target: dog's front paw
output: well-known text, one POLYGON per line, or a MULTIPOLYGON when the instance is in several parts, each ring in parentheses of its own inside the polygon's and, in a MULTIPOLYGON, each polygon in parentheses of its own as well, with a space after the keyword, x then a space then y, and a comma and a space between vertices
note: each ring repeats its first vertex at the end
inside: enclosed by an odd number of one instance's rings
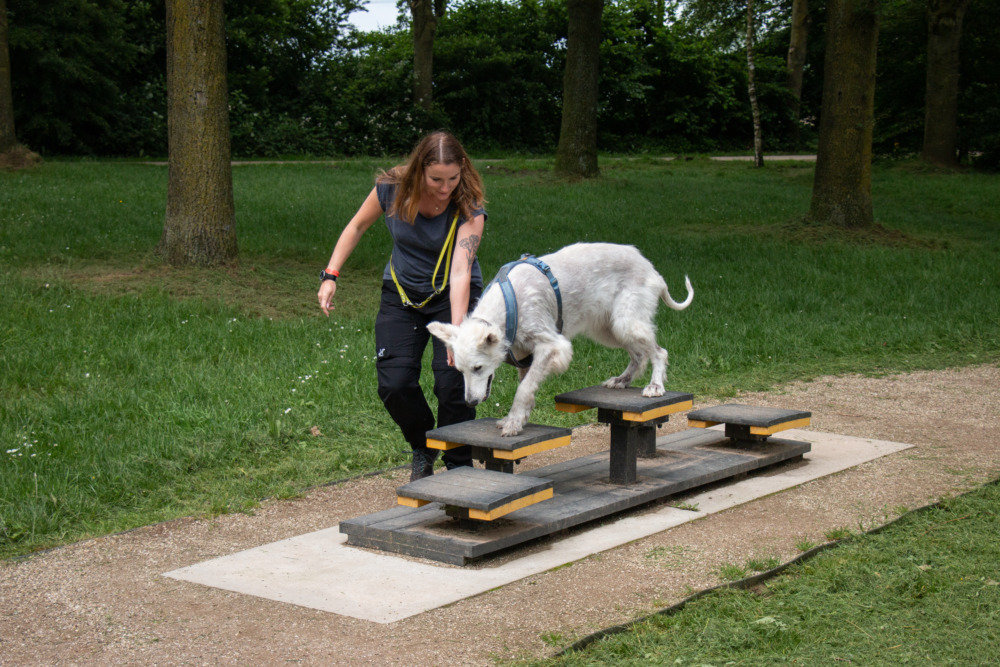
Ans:
POLYGON ((497 426, 501 432, 501 436, 507 437, 519 435, 524 429, 526 419, 519 419, 510 414, 505 417, 497 421, 497 426))
POLYGON ((664 395, 664 387, 659 384, 651 383, 643 389, 642 395, 645 397, 659 397, 664 395))

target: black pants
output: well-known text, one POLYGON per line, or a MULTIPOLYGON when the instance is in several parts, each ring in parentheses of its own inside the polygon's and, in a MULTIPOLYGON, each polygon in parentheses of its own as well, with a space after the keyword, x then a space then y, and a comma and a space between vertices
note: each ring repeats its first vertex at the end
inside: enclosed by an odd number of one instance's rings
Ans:
MULTIPOLYGON (((404 306, 393 281, 383 283, 380 306, 375 325, 376 361, 379 397, 413 450, 426 450, 426 432, 435 428, 435 420, 420 385, 421 361, 429 339, 433 346, 432 370, 434 377, 434 393, 438 402, 437 426, 441 427, 474 419, 477 411, 465 403, 464 380, 457 370, 447 365, 447 352, 443 343, 430 335, 426 327, 432 321, 451 322, 451 307, 447 290, 420 309, 404 306)), ((446 451, 443 459, 449 468, 472 465, 470 448, 466 446, 446 451)), ((473 284, 470 296, 470 306, 478 299, 482 290, 473 284)), ((417 295, 409 295, 411 299, 417 300, 417 295)))

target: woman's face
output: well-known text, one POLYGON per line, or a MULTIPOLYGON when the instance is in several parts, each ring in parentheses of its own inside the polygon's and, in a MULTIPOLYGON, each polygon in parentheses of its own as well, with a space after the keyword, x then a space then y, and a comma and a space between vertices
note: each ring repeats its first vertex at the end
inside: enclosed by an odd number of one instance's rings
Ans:
POLYGON ((461 176, 461 167, 457 164, 444 164, 436 163, 426 168, 424 174, 424 182, 426 195, 434 201, 447 202, 450 198, 452 193, 459 183, 461 176))

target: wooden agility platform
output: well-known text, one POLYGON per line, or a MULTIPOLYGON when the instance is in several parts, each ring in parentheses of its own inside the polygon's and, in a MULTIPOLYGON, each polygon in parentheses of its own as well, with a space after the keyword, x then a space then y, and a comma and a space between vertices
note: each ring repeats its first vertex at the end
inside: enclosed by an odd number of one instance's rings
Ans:
POLYGON ((479 470, 469 467, 460 467, 406 484, 398 490, 398 503, 405 506, 420 507, 431 502, 438 502, 444 505, 447 514, 455 518, 475 519, 482 521, 491 521, 522 508, 551 498, 553 493, 551 480, 525 475, 516 475, 490 470, 479 470))
POLYGON ((488 522, 457 519, 448 514, 443 503, 433 501, 419 508, 401 506, 342 522, 339 531, 348 535, 348 544, 460 565, 514 546, 701 486, 799 459, 811 449, 810 443, 771 438, 740 445, 720 431, 695 428, 658 438, 655 453, 637 460, 635 482, 627 484, 612 482, 610 474, 610 452, 586 456, 520 474, 516 477, 536 477, 543 483, 551 480, 554 495, 549 499, 517 510, 488 522))
POLYGON ((514 462, 533 454, 568 445, 571 440, 571 429, 527 423, 520 435, 507 437, 501 436, 496 419, 482 418, 435 429, 427 432, 427 446, 432 449, 447 450, 465 445, 470 446, 472 457, 482 463, 487 470, 512 473, 514 462))

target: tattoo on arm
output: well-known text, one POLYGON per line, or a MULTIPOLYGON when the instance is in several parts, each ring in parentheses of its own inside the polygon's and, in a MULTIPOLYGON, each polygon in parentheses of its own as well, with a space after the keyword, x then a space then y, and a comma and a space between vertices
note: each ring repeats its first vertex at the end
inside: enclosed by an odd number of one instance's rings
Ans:
POLYGON ((480 244, 480 236, 472 234, 460 242, 460 246, 465 249, 468 261, 468 265, 471 267, 475 259, 478 248, 480 244))

